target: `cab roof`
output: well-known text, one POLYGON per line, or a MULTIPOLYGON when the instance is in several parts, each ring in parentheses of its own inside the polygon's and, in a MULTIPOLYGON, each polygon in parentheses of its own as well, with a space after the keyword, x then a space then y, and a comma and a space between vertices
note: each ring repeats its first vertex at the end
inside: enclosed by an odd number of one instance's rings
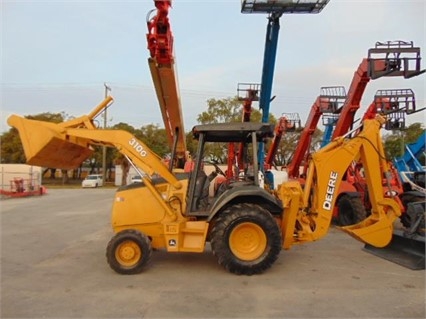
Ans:
POLYGON ((259 141, 265 138, 273 137, 274 133, 274 124, 268 123, 239 122, 238 122, 232 123, 219 123, 199 125, 194 126, 192 130, 193 137, 198 140, 201 134, 204 134, 204 142, 242 142, 244 143, 251 142, 251 133, 256 132, 257 140, 259 141))

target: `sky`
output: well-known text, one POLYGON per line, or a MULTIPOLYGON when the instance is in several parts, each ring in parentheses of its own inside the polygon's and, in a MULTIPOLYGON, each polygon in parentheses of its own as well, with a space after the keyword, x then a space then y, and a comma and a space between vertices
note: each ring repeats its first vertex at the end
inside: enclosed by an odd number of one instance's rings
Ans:
MULTIPOLYGON (((152 123, 164 128, 147 61, 149 56, 146 40, 146 20, 148 12, 154 8, 154 0, 37 1, 0 0, 1 30, 0 59, 0 133, 10 129, 6 121, 11 114, 32 115, 47 112, 79 116, 89 113, 105 96, 105 82, 111 89, 114 103, 108 110, 108 126, 123 122, 138 128, 152 123)), ((302 123, 306 121, 312 105, 324 86, 344 86, 348 90, 355 71, 377 41, 412 41, 426 56, 426 0, 331 0, 320 14, 301 14, 285 15, 281 18, 272 94, 276 96, 270 107, 270 112, 278 117, 283 113, 299 113, 302 123)), ((174 46, 185 128, 188 132, 197 122, 197 116, 207 109, 207 99, 221 99, 237 95, 237 83, 260 83, 261 79, 267 20, 266 14, 242 14, 240 0, 174 0, 169 16, 174 39, 174 46)), ((379 89, 412 89, 416 94, 417 108, 425 107, 426 74, 411 78, 389 77, 372 80, 367 85, 357 117, 361 117, 379 89)), ((426 121, 425 111, 406 117, 407 124, 426 121)), ((426 68, 423 57, 422 69, 426 68)))

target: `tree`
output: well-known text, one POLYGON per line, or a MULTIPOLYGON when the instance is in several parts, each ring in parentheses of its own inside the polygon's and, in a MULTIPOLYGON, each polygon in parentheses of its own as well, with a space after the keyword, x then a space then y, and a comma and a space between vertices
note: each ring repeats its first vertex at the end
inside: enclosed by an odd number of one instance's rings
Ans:
MULTIPOLYGON (((425 130, 422 123, 413 123, 405 129, 398 131, 392 131, 392 133, 383 136, 384 141, 384 145, 386 156, 389 160, 393 160, 394 158, 399 157, 403 155, 405 151, 405 145, 411 143, 415 142, 424 131, 425 130)), ((424 156, 423 159, 418 159, 424 162, 424 156)))
POLYGON ((196 151, 198 146, 198 141, 193 138, 193 135, 191 130, 190 132, 186 133, 186 140, 187 150, 189 153, 190 154, 195 154, 196 151))
POLYGON ((46 112, 35 115, 28 115, 24 117, 26 118, 41 121, 45 121, 55 123, 60 123, 66 120, 72 119, 73 118, 65 113, 66 112, 56 113, 55 113, 46 112))
POLYGON ((278 166, 284 166, 288 164, 292 156, 300 137, 300 132, 288 132, 284 134, 283 134, 279 147, 276 154, 274 163, 278 166))
POLYGON ((207 110, 198 115, 197 119, 198 123, 203 124, 219 123, 223 123, 236 122, 241 121, 242 111, 241 112, 242 107, 240 102, 237 97, 232 98, 228 97, 229 98, 220 99, 218 100, 214 98, 207 100, 207 110))
MULTIPOLYGON (((242 117, 243 111, 242 102, 236 97, 229 97, 222 99, 211 99, 207 100, 207 110, 198 115, 197 118, 198 123, 203 124, 219 123, 240 122, 242 121, 242 117)), ((258 109, 252 108, 251 117, 251 122, 261 122, 262 114, 258 109)), ((277 121, 274 115, 270 113, 269 118, 269 123, 276 123, 277 121)))
POLYGON ((143 126, 135 132, 135 136, 143 142, 155 153, 161 157, 163 157, 171 153, 171 149, 168 143, 166 132, 165 128, 161 128, 156 124, 150 124, 143 126))
MULTIPOLYGON (((275 157, 275 165, 280 166, 284 166, 288 165, 292 158, 295 150, 300 139, 300 136, 302 132, 301 128, 295 131, 291 132, 287 132, 283 134, 277 153, 275 157)), ((321 143, 323 135, 323 131, 317 128, 316 128, 314 132, 311 137, 311 140, 308 151, 309 153, 313 153, 319 150, 321 146, 321 143)))
POLYGON ((419 122, 411 124, 405 131, 404 138, 405 145, 406 144, 415 142, 424 131, 425 130, 422 123, 417 123, 419 122))
POLYGON ((2 133, 1 138, 1 155, 0 160, 2 164, 19 163, 25 163, 26 161, 22 144, 18 132, 15 128, 12 128, 7 132, 2 133))

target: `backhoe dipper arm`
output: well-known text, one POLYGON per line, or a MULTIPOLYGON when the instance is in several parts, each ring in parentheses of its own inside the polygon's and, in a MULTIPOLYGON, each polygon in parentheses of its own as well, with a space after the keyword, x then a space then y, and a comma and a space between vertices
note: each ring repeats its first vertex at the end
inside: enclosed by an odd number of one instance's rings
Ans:
POLYGON ((312 156, 303 192, 299 182, 285 182, 280 189, 280 197, 283 202, 285 209, 284 217, 282 223, 283 239, 283 248, 288 249, 293 244, 318 240, 328 232, 339 187, 345 172, 354 160, 360 160, 364 167, 372 208, 370 217, 357 224, 340 228, 361 241, 377 247, 384 247, 391 241, 393 229, 393 222, 401 213, 397 201, 391 198, 385 198, 383 193, 382 178, 390 178, 390 170, 386 161, 380 135, 380 128, 384 121, 382 117, 374 120, 366 120, 363 124, 361 131, 351 139, 344 137, 337 138, 312 156))

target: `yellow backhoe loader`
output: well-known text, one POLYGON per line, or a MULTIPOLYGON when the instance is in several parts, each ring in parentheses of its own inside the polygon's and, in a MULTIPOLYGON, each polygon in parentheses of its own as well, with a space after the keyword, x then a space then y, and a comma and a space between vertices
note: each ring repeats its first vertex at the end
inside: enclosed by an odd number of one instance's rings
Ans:
MULTIPOLYGON (((402 214, 394 198, 384 198, 382 179, 389 176, 389 167, 385 159, 380 134, 383 119, 366 120, 351 139, 349 135, 338 138, 312 156, 304 188, 297 182, 285 182, 273 193, 261 188, 257 158, 257 144, 265 139, 273 136, 274 125, 264 123, 231 123, 194 126, 192 132, 198 143, 194 169, 188 173, 166 167, 158 156, 143 143, 128 132, 119 130, 97 129, 94 124, 94 119, 112 101, 112 97, 108 97, 87 115, 58 124, 26 119, 12 114, 7 123, 19 131, 28 164, 68 169, 77 167, 90 156, 92 144, 116 148, 138 169, 143 170, 142 182, 120 187, 114 197, 111 223, 115 234, 107 245, 106 253, 108 262, 112 269, 121 274, 134 274, 142 271, 151 257, 153 249, 164 249, 170 252, 183 252, 202 253, 208 241, 219 264, 232 273, 249 275, 261 273, 270 267, 277 259, 281 249, 288 249, 293 245, 317 240, 326 235, 329 229, 338 188, 345 172, 352 161, 359 160, 363 163, 372 206, 371 216, 359 223, 341 229, 361 241, 377 247, 386 247, 392 239, 394 221, 402 214), (244 165, 235 178, 224 183, 214 192, 209 192, 210 181, 218 174, 225 175, 217 165, 215 171, 207 176, 202 166, 209 160, 210 143, 227 143, 231 142, 244 144, 244 165)), ((424 230, 424 216, 419 228, 424 230)))

